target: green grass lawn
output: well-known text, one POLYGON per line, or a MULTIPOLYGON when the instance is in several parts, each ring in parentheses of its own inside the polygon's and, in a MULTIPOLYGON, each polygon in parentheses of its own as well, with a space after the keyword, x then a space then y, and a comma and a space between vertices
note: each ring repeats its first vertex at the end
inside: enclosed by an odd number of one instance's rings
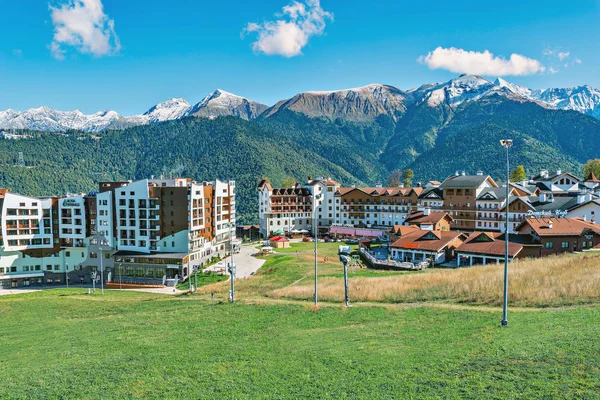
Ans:
POLYGON ((509 314, 510 326, 506 329, 499 328, 500 312, 476 308, 432 307, 357 307, 345 310, 337 306, 327 306, 316 312, 299 305, 258 305, 215 303, 185 296, 175 297, 133 292, 107 291, 105 297, 85 295, 83 289, 69 289, 0 297, 0 399, 23 398, 154 398, 158 399, 191 398, 316 398, 355 398, 378 399, 403 398, 598 398, 600 389, 600 307, 551 310, 514 311, 509 314))
MULTIPOLYGON (((314 279, 314 242, 293 242, 289 248, 274 249, 275 253, 266 257, 266 262, 251 280, 243 280, 236 284, 236 290, 242 297, 262 297, 269 296, 272 291, 301 281, 314 279)), ((324 243, 318 242, 318 275, 323 278, 330 277, 343 277, 343 264, 339 261, 338 246, 346 244, 341 242, 335 243, 324 243)), ((428 273, 428 271, 416 272, 373 270, 358 267, 349 269, 349 277, 381 277, 420 273, 428 273)), ((198 291, 202 295, 207 295, 214 290, 221 298, 226 299, 230 286, 224 283, 217 286, 210 286, 198 291)), ((351 245, 353 252, 358 249, 358 245, 351 245)))
MULTIPOLYGON (((198 273, 197 276, 198 281, 197 282, 197 286, 200 287, 211 284, 228 280, 228 275, 222 275, 214 273, 198 273)), ((176 287, 179 290, 189 290, 189 283, 187 279, 182 283, 177 284, 176 287)), ((196 284, 195 278, 196 280, 196 275, 193 275, 191 279, 192 285, 196 284)))

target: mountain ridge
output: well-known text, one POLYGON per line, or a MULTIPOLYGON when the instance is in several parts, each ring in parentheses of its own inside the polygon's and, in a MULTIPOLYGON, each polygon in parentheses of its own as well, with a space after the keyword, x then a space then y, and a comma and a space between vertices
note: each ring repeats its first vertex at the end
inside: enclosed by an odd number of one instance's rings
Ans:
POLYGON ((600 120, 600 91, 588 85, 583 85, 571 88, 551 88, 540 90, 533 90, 520 85, 513 84, 501 78, 491 81, 480 76, 464 74, 445 82, 427 83, 417 88, 403 90, 390 85, 377 83, 355 88, 338 90, 301 92, 288 99, 281 100, 271 107, 220 89, 215 90, 193 105, 180 98, 175 98, 159 103, 141 115, 123 116, 111 109, 87 115, 78 110, 70 111, 60 111, 44 106, 20 112, 10 109, 0 112, 0 129, 25 129, 43 131, 58 131, 79 130, 87 132, 99 132, 141 125, 147 125, 189 117, 202 117, 211 119, 223 116, 234 116, 245 120, 268 119, 285 110, 301 113, 313 118, 322 117, 334 120, 339 118, 354 122, 372 121, 384 114, 397 122, 412 108, 425 104, 430 107, 448 106, 453 110, 466 101, 477 101, 486 96, 497 94, 523 102, 532 102, 544 108, 575 111, 600 120))

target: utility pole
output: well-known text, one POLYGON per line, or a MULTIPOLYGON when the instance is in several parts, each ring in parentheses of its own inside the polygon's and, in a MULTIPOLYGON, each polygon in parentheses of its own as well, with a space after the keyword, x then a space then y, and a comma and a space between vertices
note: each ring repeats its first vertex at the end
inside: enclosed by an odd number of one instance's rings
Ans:
POLYGON ((119 267, 119 276, 120 290, 122 290, 122 265, 120 262, 119 267))
POLYGON ((67 289, 69 285, 68 286, 69 281, 68 274, 68 264, 65 264, 65 271, 66 285, 67 289))
POLYGON ((506 149, 506 189, 505 222, 505 251, 504 274, 504 285, 503 312, 501 324, 504 327, 508 325, 507 317, 508 301, 508 261, 509 239, 509 196, 510 192, 509 185, 510 179, 509 156, 509 149, 514 142, 510 139, 506 139, 504 140, 500 140, 500 144, 506 149))

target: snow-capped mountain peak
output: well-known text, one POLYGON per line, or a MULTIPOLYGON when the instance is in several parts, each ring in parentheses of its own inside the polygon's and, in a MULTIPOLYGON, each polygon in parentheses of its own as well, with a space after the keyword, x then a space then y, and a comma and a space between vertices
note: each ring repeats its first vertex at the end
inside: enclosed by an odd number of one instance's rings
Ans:
POLYGON ((518 95, 525 97, 530 97, 532 93, 532 90, 528 88, 515 84, 510 83, 503 79, 499 77, 494 81, 495 85, 501 88, 506 88, 512 92, 518 95))
POLYGON ((249 121, 261 115, 268 118, 284 110, 302 113, 310 117, 342 118, 351 121, 363 121, 372 120, 380 115, 387 115, 395 119, 401 118, 407 108, 415 104, 436 107, 442 104, 454 108, 467 101, 476 101, 488 96, 500 96, 522 102, 534 102, 543 107, 576 111, 600 119, 600 90, 586 85, 569 88, 530 89, 498 78, 491 82, 480 76, 464 74, 446 82, 424 84, 417 88, 404 91, 392 86, 377 83, 349 89, 326 91, 312 91, 300 93, 289 99, 281 101, 267 110, 267 106, 220 89, 215 90, 193 106, 182 98, 173 98, 155 105, 143 114, 124 117, 112 110, 101 111, 91 114, 85 114, 79 110, 59 111, 46 106, 37 107, 22 112, 9 109, 0 112, 0 129, 22 129, 63 132, 69 130, 78 130, 90 132, 99 132, 110 129, 122 129, 133 126, 152 124, 192 116, 212 119, 221 116, 235 116, 249 121))
POLYGON ((149 109, 143 115, 147 117, 149 123, 159 122, 177 119, 184 115, 191 106, 185 99, 179 98, 172 98, 172 99, 162 102, 149 109))
POLYGON ((221 116, 232 115, 247 120, 251 120, 259 116, 263 111, 267 109, 267 106, 228 92, 221 89, 217 89, 205 97, 198 103, 187 110, 183 116, 191 116, 211 118, 212 119, 221 116))
POLYGON ((456 78, 450 80, 450 81, 433 86, 429 85, 425 85, 413 92, 417 97, 418 102, 424 101, 430 106, 435 107, 442 103, 446 103, 454 107, 459 106, 462 102, 479 98, 495 85, 478 75, 473 75, 463 74, 456 78))

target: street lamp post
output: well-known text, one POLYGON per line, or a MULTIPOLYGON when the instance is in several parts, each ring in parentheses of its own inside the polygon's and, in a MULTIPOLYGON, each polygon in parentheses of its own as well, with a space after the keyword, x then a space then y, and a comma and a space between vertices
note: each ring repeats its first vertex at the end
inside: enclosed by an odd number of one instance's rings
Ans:
POLYGON ((510 139, 500 140, 500 145, 506 149, 506 189, 505 222, 505 247, 504 278, 504 288, 503 311, 501 326, 507 326, 508 324, 507 318, 508 298, 508 260, 509 238, 509 196, 510 192, 509 185, 510 179, 509 156, 509 149, 514 142, 510 139))
POLYGON ((348 281, 347 266, 348 264, 351 260, 350 256, 345 254, 340 254, 340 261, 342 261, 344 269, 344 297, 345 307, 349 307, 349 298, 348 281))
POLYGON ((315 197, 315 202, 313 210, 314 222, 314 239, 315 243, 314 254, 314 303, 315 309, 318 305, 317 279, 318 267, 318 246, 317 248, 318 240, 318 220, 317 222, 318 216, 317 212, 318 204, 318 200, 320 199, 320 195, 316 194, 315 197))
POLYGON ((119 266, 119 278, 120 290, 122 290, 122 263, 120 263, 119 266))

